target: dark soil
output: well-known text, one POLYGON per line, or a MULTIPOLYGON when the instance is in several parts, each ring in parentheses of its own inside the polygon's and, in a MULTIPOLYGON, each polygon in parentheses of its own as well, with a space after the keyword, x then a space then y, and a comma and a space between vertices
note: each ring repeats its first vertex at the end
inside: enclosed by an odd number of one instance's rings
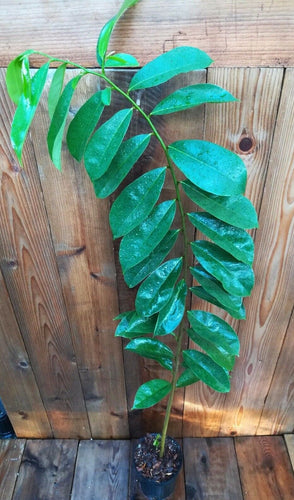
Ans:
POLYGON ((178 471, 182 463, 182 454, 179 445, 176 441, 169 437, 166 438, 164 458, 160 458, 160 446, 155 446, 154 441, 156 437, 156 434, 148 434, 140 440, 135 450, 134 456, 134 460, 137 471, 141 473, 144 477, 149 478, 159 483, 172 478, 178 471))

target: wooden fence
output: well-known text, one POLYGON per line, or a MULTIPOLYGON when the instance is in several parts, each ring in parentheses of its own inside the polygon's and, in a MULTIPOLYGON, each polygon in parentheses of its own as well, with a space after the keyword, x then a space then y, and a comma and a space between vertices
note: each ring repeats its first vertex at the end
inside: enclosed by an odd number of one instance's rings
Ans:
MULTIPOLYGON (((121 438, 138 435, 147 430, 161 430, 164 404, 142 411, 130 412, 135 391, 139 384, 153 376, 160 377, 161 371, 155 363, 123 351, 121 339, 114 339, 115 324, 112 319, 118 312, 133 308, 134 293, 124 285, 117 258, 117 244, 113 243, 108 223, 109 201, 96 199, 83 166, 74 162, 64 148, 62 174, 51 165, 46 149, 46 131, 48 124, 46 101, 48 83, 24 151, 24 169, 19 167, 9 142, 9 132, 14 110, 5 90, 5 68, 0 71, 0 331, 0 393, 18 437, 90 438, 121 438)), ((241 353, 232 374, 232 390, 227 395, 214 392, 200 382, 177 394, 169 433, 179 436, 254 435, 292 432, 294 411, 294 329, 293 308, 294 286, 294 68, 284 68, 282 60, 274 62, 274 49, 268 42, 267 51, 259 65, 269 62, 270 67, 257 67, 258 54, 251 67, 213 67, 207 71, 179 77, 158 88, 138 92, 137 97, 148 111, 154 102, 180 86, 201 81, 208 81, 223 86, 240 99, 241 103, 201 106, 194 111, 158 119, 157 125, 168 142, 184 137, 205 138, 237 152, 245 162, 248 172, 248 188, 246 194, 253 202, 259 214, 260 228, 253 233, 256 246, 255 265, 256 283, 252 296, 246 300, 247 322, 233 322, 239 333, 241 353)), ((154 141, 130 175, 138 175, 155 164, 162 164, 164 157, 154 141)), ((277 29, 272 20, 278 19, 286 37, 287 31, 283 15, 286 2, 277 2, 278 9, 266 13, 260 9, 262 33, 266 36, 265 23, 271 21, 274 35, 277 29)), ((71 107, 72 115, 97 86, 95 78, 85 77, 79 85, 71 107)), ((112 71, 112 77, 125 86, 132 75, 131 71, 112 71)), ((142 133, 145 129, 138 116, 132 122, 130 133, 142 133)), ((160 17, 154 2, 147 0, 142 11, 136 6, 138 14, 149 8, 160 17)), ((282 36, 281 43, 284 64, 291 51, 282 36)), ((187 34, 184 43, 194 44, 194 38, 187 34)), ((126 41, 126 19, 120 31, 126 41)), ((114 98, 118 109, 124 105, 120 98, 114 98)), ((172 44, 184 45, 179 36, 172 44)), ((253 51, 256 33, 250 38, 253 51)), ((173 0, 172 12, 180 2, 173 0)), ((188 15, 183 22, 189 30, 188 15)), ((7 63, 5 54, 1 61, 3 67, 7 63)), ((134 20, 135 10, 127 19, 134 20)), ((84 60, 90 64, 89 59, 82 53, 84 60)), ((213 55, 217 63, 217 49, 213 55)), ((240 64, 247 64, 244 56, 240 64)), ((195 300, 194 307, 202 305, 195 300)))

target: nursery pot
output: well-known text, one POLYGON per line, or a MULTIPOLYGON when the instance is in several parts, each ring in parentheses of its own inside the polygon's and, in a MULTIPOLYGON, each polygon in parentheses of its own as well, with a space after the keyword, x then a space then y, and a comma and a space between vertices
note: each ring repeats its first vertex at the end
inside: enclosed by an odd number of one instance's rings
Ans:
POLYGON ((174 466, 170 466, 174 458, 169 457, 167 461, 167 468, 166 472, 162 472, 163 477, 159 478, 158 473, 159 469, 158 464, 160 462, 159 451, 154 445, 154 451, 153 451, 155 467, 153 472, 149 466, 150 462, 149 453, 146 453, 146 457, 144 457, 144 448, 146 445, 146 441, 150 442, 155 440, 157 435, 156 433, 152 433, 138 440, 138 442, 134 452, 134 462, 136 474, 136 478, 140 484, 142 491, 147 498, 161 500, 166 498, 173 493, 175 487, 178 474, 182 466, 183 458, 182 449, 178 442, 167 435, 166 442, 166 450, 172 450, 172 453, 175 457, 174 466), (149 472, 147 477, 145 470, 149 468, 149 472), (144 458, 146 458, 146 468, 144 465, 144 458))

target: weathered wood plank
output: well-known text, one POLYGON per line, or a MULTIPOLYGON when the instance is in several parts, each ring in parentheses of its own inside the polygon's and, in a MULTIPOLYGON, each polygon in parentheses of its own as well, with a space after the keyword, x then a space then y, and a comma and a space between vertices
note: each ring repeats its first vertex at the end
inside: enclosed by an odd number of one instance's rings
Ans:
POLYGON ((16 435, 20 437, 29 437, 33 436, 37 438, 46 437, 50 436, 52 433, 45 409, 40 395, 37 382, 34 375, 12 307, 1 272, 0 273, 0 350, 1 354, 0 373, 0 379, 4 381, 1 388, 1 398, 8 413, 16 435))
POLYGON ((286 434, 284 437, 285 439, 288 451, 292 465, 293 470, 294 472, 294 435, 292 434, 286 434))
MULTIPOLYGON (((140 485, 136 477, 136 473, 134 464, 133 459, 134 450, 138 441, 135 438, 131 443, 130 469, 129 482, 129 493, 128 500, 145 500, 146 496, 142 492, 140 485)), ((178 476, 175 488, 174 493, 168 497, 168 500, 186 500, 185 487, 185 483, 184 462, 183 466, 178 476)), ((182 440, 178 440, 181 446, 184 446, 182 440)))
MULTIPOLYGON (((62 158, 63 171, 62 176, 52 164, 49 157, 46 140, 49 124, 47 106, 47 96, 50 83, 49 78, 32 131, 33 145, 38 165, 43 192, 65 300, 67 313, 71 329, 77 364, 79 369, 92 436, 97 438, 128 437, 128 427, 121 341, 114 337, 115 324, 112 319, 118 315, 118 302, 112 237, 108 221, 109 200, 97 200, 93 187, 82 164, 73 161, 69 153, 65 151, 62 158)), ((96 90, 100 80, 90 75, 81 82, 71 103, 72 116, 96 90)), ((74 76, 73 71, 68 71, 67 76, 68 80, 74 76)))
MULTIPOLYGON (((208 51, 218 66, 294 66, 294 44, 292 35, 293 29, 294 8, 292 0, 275 1, 269 0, 251 2, 223 0, 221 10, 215 8, 215 0, 185 0, 169 0, 168 9, 163 9, 163 3, 156 0, 144 0, 127 13, 114 33, 110 49, 134 54, 143 65, 155 56, 176 46, 192 45, 208 51)), ((73 59, 87 66, 96 66, 95 48, 98 35, 101 28, 117 11, 121 1, 111 0, 90 0, 81 6, 79 0, 75 0, 65 5, 62 0, 53 2, 30 1, 29 8, 26 2, 20 3, 16 0, 2 2, 0 24, 0 64, 5 67, 13 56, 31 47, 59 57, 73 59)))
POLYGON ((233 439, 231 438, 184 438, 185 475, 186 491, 186 499, 190 500, 214 498, 226 500, 243 500, 233 439))
POLYGON ((281 500, 291 500, 294 496, 294 477, 293 472, 284 441, 282 436, 266 436, 262 437, 245 437, 235 438, 236 451, 240 475, 244 497, 249 500, 266 500, 270 499, 281 500))
POLYGON ((25 444, 25 440, 13 440, 0 440, 0 500, 11 500, 17 478, 18 471, 20 466, 22 456, 25 444))
MULTIPOLYGON (((282 70, 276 69, 234 68, 228 69, 209 69, 208 76, 208 82, 223 86, 242 101, 238 103, 230 103, 223 105, 207 105, 205 123, 205 139, 219 144, 240 154, 247 168, 248 176, 248 181, 246 193, 258 211, 261 203, 273 137, 283 75, 282 70), (242 151, 244 136, 253 144, 248 151, 242 151)), ((233 371, 231 393, 227 396, 210 390, 201 383, 186 388, 184 420, 185 418, 184 435, 189 436, 211 436, 216 435, 220 432, 224 435, 229 435, 238 431, 239 419, 238 411, 242 405, 244 412, 248 409, 251 413, 244 413, 244 426, 243 432, 246 432, 246 421, 251 419, 257 424, 263 401, 260 407, 253 405, 249 397, 248 402, 239 403, 244 387, 251 395, 251 387, 250 378, 247 369, 252 371, 252 357, 256 354, 257 350, 252 338, 255 326, 252 319, 257 310, 257 300, 251 298, 245 302, 247 310, 247 319, 242 328, 240 337, 241 343, 241 353, 233 371), (251 411, 253 406, 259 412, 255 415, 251 411)), ((211 311, 222 317, 238 330, 238 322, 214 306, 210 306, 193 297, 193 307, 211 311)), ((256 283, 264 279, 265 273, 256 267, 256 283)), ((259 382, 263 384, 264 378, 260 377, 259 382)), ((253 385, 258 384, 255 378, 253 385)))
POLYGON ((97 497, 107 500, 114 500, 119 498, 121 500, 127 500, 128 496, 129 455, 130 445, 129 441, 105 441, 81 441, 79 445, 75 475, 73 484, 71 500, 92 500, 97 497))
POLYGON ((32 368, 36 377, 41 395, 55 436, 70 437, 77 436, 86 437, 90 436, 81 387, 73 350, 68 321, 66 314, 54 252, 33 151, 27 143, 24 149, 23 159, 24 169, 20 168, 11 152, 9 133, 14 108, 7 95, 4 82, 5 72, 1 69, 0 94, 1 167, 0 187, 1 191, 0 206, 1 210, 0 227, 0 265, 17 321, 19 325, 32 368))
POLYGON ((64 440, 56 439, 54 440, 27 440, 21 464, 14 494, 12 500, 33 500, 56 499, 58 498, 66 500, 70 498, 71 489, 74 471, 78 442, 75 440, 64 440))

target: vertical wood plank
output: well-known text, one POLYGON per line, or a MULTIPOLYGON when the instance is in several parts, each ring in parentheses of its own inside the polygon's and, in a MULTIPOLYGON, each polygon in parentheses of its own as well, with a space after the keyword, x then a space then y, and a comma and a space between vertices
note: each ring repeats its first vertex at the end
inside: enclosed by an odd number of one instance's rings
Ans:
POLYGON ((18 472, 21 462, 23 452, 25 444, 25 440, 20 439, 16 440, 12 439, 13 440, 0 440, 0 500, 11 500, 15 486, 16 481, 18 472))
POLYGON ((68 321, 66 313, 45 209, 33 151, 28 142, 25 147, 23 157, 24 168, 20 169, 12 154, 9 139, 9 131, 13 113, 13 107, 7 95, 5 87, 5 72, 1 69, 0 92, 0 123, 1 137, 0 160, 1 165, 0 190, 1 194, 0 203, 1 215, 0 224, 0 265, 7 288, 29 357, 31 365, 37 379, 41 395, 55 436, 69 437, 78 436, 86 437, 90 435, 81 386, 73 350, 68 321))
POLYGON ((130 449, 130 442, 118 440, 114 441, 98 440, 100 441, 81 441, 79 445, 75 474, 72 491, 71 500, 92 500, 99 497, 104 500, 127 500, 128 496, 129 451, 130 449))
POLYGON ((281 500, 291 500, 294 496, 294 476, 284 441, 282 436, 266 436, 262 437, 243 437, 235 438, 236 451, 244 497, 249 500, 266 500, 270 499, 281 500))
POLYGON ((78 443, 76 440, 64 440, 57 439, 53 440, 27 440, 25 449, 13 498, 13 500, 31 500, 58 499, 69 500, 71 489, 78 443))
POLYGON ((290 458, 292 464, 293 472, 294 470, 294 435, 292 434, 287 434, 284 436, 286 443, 286 444, 290 458))
POLYGON ((1 354, 0 373, 0 380, 5 381, 1 386, 1 397, 15 432, 18 437, 34 437, 38 438, 51 436, 52 433, 45 409, 39 391, 37 382, 34 375, 12 307, 1 272, 0 273, 0 350, 1 354))
POLYGON ((243 500, 233 439, 231 438, 184 438, 185 473, 186 491, 186 499, 190 500, 214 498, 226 500, 243 500))
MULTIPOLYGON (((205 121, 205 139, 219 144, 238 153, 245 163, 248 174, 248 181, 246 193, 259 212, 261 203, 275 126, 283 74, 282 70, 273 69, 245 68, 219 69, 215 68, 208 71, 208 80, 227 89, 240 99, 241 103, 230 103, 223 105, 207 105, 205 121), (241 141, 246 136, 252 143, 252 148, 244 152, 241 141)), ((216 393, 201 383, 186 388, 184 436, 214 436, 219 434, 228 435, 238 432, 248 432, 246 425, 252 422, 257 425, 262 405, 262 401, 257 405, 250 397, 252 384, 257 384, 257 378, 249 382, 253 366, 259 366, 258 361, 253 361, 258 352, 258 332, 255 328, 258 301, 253 295, 250 299, 246 299, 247 319, 239 328, 238 322, 219 309, 193 298, 193 307, 209 310, 220 316, 231 324, 236 330, 240 330, 241 351, 232 374, 231 385, 231 392, 227 395, 216 393), (243 390, 248 391, 248 401, 242 400, 243 390), (240 427, 243 414, 243 428, 240 427)), ((256 287, 266 274, 255 264, 256 287)), ((264 376, 260 377, 260 383, 264 382, 264 376)), ((258 259, 258 251, 255 258, 258 259)))
MULTIPOLYGON (((48 129, 47 95, 50 81, 48 81, 32 131, 33 144, 39 170, 42 187, 62 284, 63 293, 72 334, 76 358, 79 369, 92 436, 102 438, 117 438, 128 437, 128 428, 121 340, 114 337, 115 324, 112 319, 118 315, 118 304, 115 267, 112 237, 108 221, 109 200, 97 200, 91 183, 83 165, 73 161, 69 153, 65 151, 62 158, 62 174, 51 164, 46 143, 46 136, 48 129)), ((81 81, 71 105, 71 116, 75 113, 87 98, 99 89, 99 80, 92 75, 81 81)), ((77 73, 69 70, 67 74, 68 81, 77 73)))

